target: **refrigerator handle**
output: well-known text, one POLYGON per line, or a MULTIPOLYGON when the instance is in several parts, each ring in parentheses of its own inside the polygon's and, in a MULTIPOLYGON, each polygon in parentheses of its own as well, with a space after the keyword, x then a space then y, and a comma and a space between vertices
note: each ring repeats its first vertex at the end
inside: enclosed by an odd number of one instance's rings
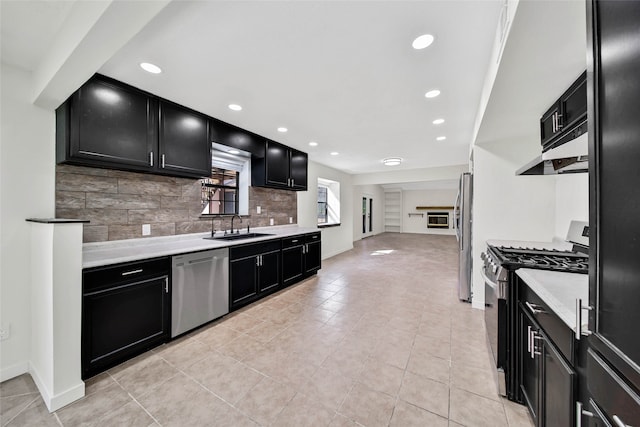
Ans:
POLYGON ((461 237, 459 232, 458 221, 461 213, 459 211, 460 193, 460 189, 458 189, 458 190, 455 203, 454 202, 453 224, 456 236, 457 241, 460 242, 460 237, 461 237))

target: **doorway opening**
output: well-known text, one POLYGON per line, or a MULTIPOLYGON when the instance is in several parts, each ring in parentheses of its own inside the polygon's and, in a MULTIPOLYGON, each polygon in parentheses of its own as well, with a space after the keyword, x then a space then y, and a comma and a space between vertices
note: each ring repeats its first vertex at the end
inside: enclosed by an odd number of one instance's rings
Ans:
POLYGON ((373 197, 364 195, 362 198, 362 238, 374 235, 373 234, 373 197))

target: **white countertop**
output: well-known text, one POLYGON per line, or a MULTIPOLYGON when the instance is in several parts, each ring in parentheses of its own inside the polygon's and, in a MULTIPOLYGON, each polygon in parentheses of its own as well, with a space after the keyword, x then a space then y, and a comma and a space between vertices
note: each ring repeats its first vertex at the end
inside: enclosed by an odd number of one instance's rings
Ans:
MULTIPOLYGON (((583 306, 588 305, 589 297, 589 278, 588 274, 557 272, 545 270, 531 269, 521 269, 516 270, 516 274, 552 309, 569 328, 576 332, 576 299, 581 298, 583 306)), ((586 311, 583 312, 582 329, 587 330, 588 317, 586 311)))
MULTIPOLYGON (((210 232, 171 236, 152 237, 105 242, 87 243, 83 244, 83 268, 95 267, 151 258, 233 246, 248 243, 264 241, 301 234, 316 232, 321 230, 316 228, 300 227, 296 225, 263 227, 251 229, 251 232, 262 233, 267 233, 271 235, 244 239, 227 241, 223 240, 208 240, 203 238, 209 236, 210 232)), ((241 234, 247 231, 242 229, 241 234)), ((221 236, 221 232, 216 235, 221 236)))

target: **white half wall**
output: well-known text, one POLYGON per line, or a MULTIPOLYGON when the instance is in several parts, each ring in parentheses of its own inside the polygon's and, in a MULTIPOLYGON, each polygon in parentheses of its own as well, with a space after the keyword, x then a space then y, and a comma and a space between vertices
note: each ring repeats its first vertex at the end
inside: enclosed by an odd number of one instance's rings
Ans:
POLYGON ((340 182, 341 211, 340 215, 341 225, 322 228, 322 260, 353 248, 353 210, 354 206, 352 184, 352 176, 332 168, 310 161, 308 167, 308 191, 298 192, 297 199, 297 205, 298 225, 305 227, 317 227, 317 183, 318 177, 340 182))
POLYGON ((454 206, 457 190, 446 189, 438 190, 411 190, 403 191, 403 211, 402 232, 407 233, 436 234, 454 235, 453 222, 453 209, 448 210, 436 209, 430 211, 416 209, 417 206, 454 206), (427 228, 427 212, 447 212, 449 215, 449 229, 427 228), (423 214, 423 217, 414 215, 409 216, 409 213, 416 213, 423 214))
POLYGON ((358 185, 353 187, 353 201, 354 205, 353 212, 353 241, 361 240, 363 236, 362 229, 362 197, 367 196, 373 198, 373 209, 372 213, 373 225, 373 235, 382 233, 384 230, 384 189, 379 185, 358 185))
POLYGON ((571 220, 585 221, 589 221, 589 176, 586 172, 585 173, 571 174, 559 175, 556 177, 555 190, 555 238, 561 240, 565 240, 569 226, 571 220))
POLYGON ((31 217, 55 217, 55 113, 33 105, 32 98, 31 74, 2 63, 1 72, 0 161, 0 321, 4 328, 10 324, 10 337, 0 345, 0 382, 28 371, 30 355, 31 330, 30 287, 30 225, 24 219, 31 217))

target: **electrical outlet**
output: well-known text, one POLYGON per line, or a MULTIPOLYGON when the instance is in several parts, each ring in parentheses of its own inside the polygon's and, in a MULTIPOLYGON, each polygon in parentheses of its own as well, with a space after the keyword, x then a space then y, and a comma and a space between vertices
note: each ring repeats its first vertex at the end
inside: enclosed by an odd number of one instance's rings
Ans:
POLYGON ((261 206, 257 206, 256 211, 257 209, 257 214, 261 214, 261 206))
POLYGON ((144 236, 148 236, 152 233, 151 232, 150 224, 143 224, 142 227, 142 235, 144 236))
POLYGON ((270 225, 273 226, 274 224, 274 218, 270 218, 270 225))
POLYGON ((292 224, 293 222, 293 217, 289 217, 289 223, 292 224))
POLYGON ((5 323, 7 324, 2 324, 2 326, 0 329, 0 341, 6 340, 9 339, 11 330, 11 324, 9 323, 5 323))

